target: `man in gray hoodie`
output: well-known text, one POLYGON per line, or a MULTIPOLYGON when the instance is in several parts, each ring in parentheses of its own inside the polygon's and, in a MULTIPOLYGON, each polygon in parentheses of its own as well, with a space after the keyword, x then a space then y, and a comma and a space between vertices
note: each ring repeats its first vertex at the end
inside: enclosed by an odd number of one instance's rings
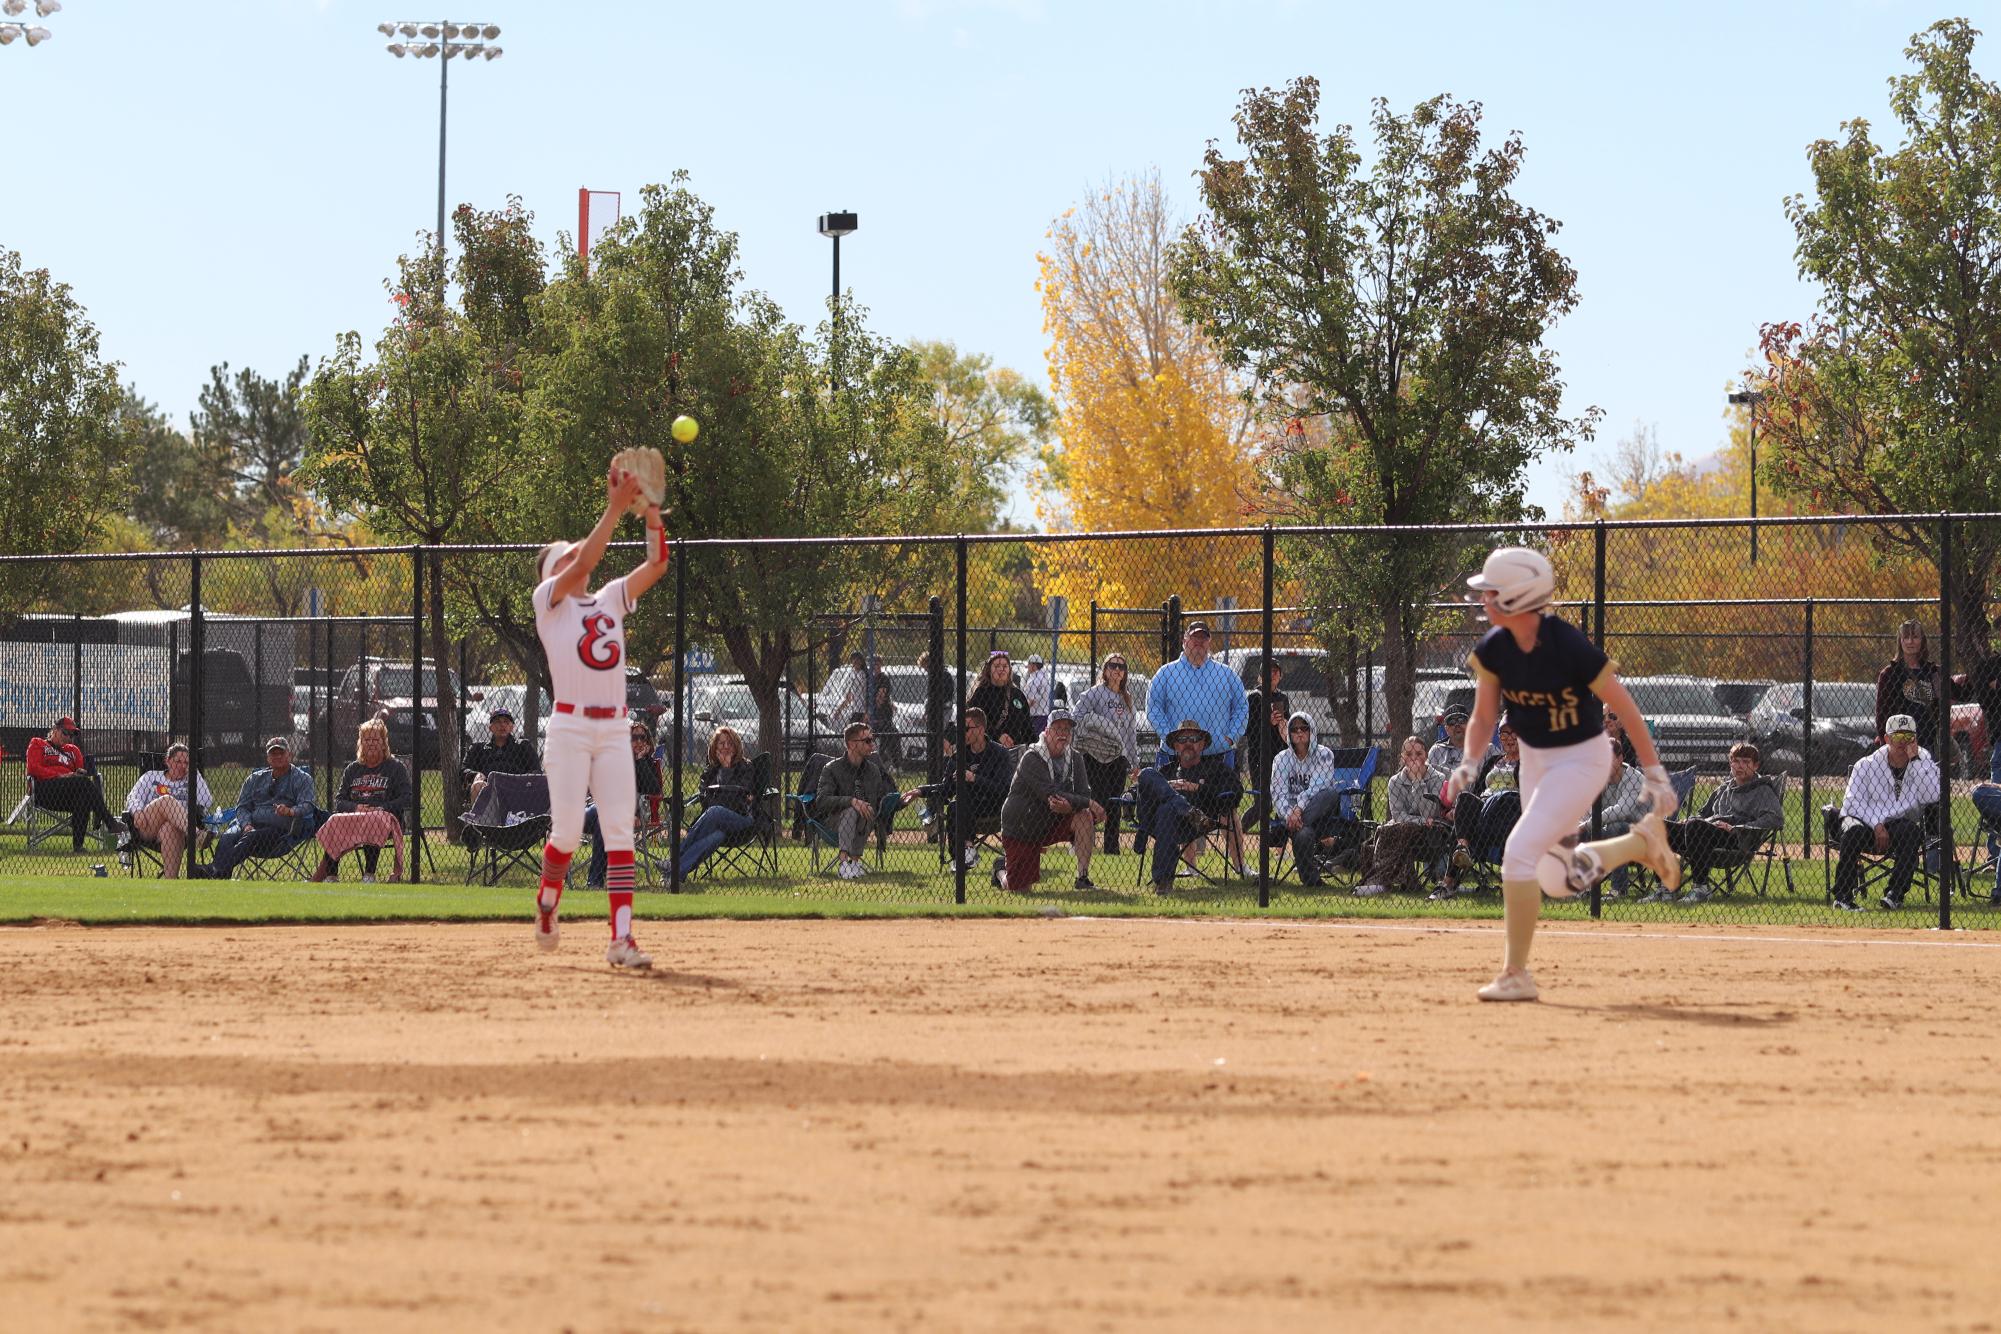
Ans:
POLYGON ((1048 716, 1041 739, 1020 751, 1001 815, 1001 837, 1004 859, 995 863, 992 879, 997 888, 1024 892, 1040 880, 1042 850, 1069 840, 1077 860, 1076 890, 1095 890, 1088 876, 1096 830, 1105 817, 1104 807, 1090 797, 1082 760, 1071 745, 1074 723, 1068 709, 1054 709, 1048 716))
POLYGON ((1705 902, 1715 894, 1707 879, 1717 850, 1739 848, 1762 839, 1762 832, 1781 828, 1783 822, 1781 797, 1773 780, 1759 772, 1761 756, 1756 745, 1739 741, 1729 752, 1731 778, 1713 791, 1695 819, 1666 823, 1670 846, 1688 861, 1692 886, 1683 894, 1680 903, 1705 902), (1745 836, 1738 831, 1759 831, 1745 836))
POLYGON ((1323 883, 1316 859, 1319 839, 1339 814, 1339 793, 1334 790, 1334 758, 1330 749, 1317 742, 1317 730, 1308 712, 1294 711, 1287 719, 1287 747, 1274 758, 1269 777, 1273 816, 1265 835, 1266 846, 1277 847, 1290 841, 1302 885, 1313 888, 1323 883))

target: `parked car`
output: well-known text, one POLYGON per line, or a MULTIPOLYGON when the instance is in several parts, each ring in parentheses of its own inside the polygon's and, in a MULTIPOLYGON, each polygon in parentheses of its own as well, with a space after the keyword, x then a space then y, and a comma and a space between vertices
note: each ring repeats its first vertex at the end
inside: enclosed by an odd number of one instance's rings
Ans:
MULTIPOLYGON (((360 723, 381 713, 387 720, 391 752, 407 760, 415 752, 421 764, 436 765, 438 754, 438 683, 435 665, 427 665, 423 671, 421 699, 414 687, 410 662, 370 657, 347 669, 335 693, 333 704, 333 755, 353 755, 360 723)), ((446 688, 456 693, 461 689, 455 673, 446 672, 446 688)))
MULTIPOLYGON (((705 759, 709 742, 718 727, 727 725, 737 731, 747 754, 754 755, 769 748, 763 743, 759 713, 750 688, 740 675, 704 675, 690 680, 689 725, 685 732, 684 761, 698 763, 705 759)), ((809 722, 805 700, 793 695, 788 710, 786 698, 790 685, 781 682, 780 717, 787 744, 787 766, 794 769, 802 765, 811 748, 829 755, 841 750, 840 731, 821 713, 809 722)), ((663 731, 661 741, 671 744, 671 738, 663 731)))
MULTIPOLYGON (((527 687, 523 684, 489 684, 470 691, 464 725, 464 736, 467 745, 485 743, 491 739, 489 720, 494 709, 506 708, 516 721, 517 736, 526 736, 520 729, 526 727, 527 709, 527 687)), ((553 705, 546 692, 539 692, 539 707, 535 743, 539 751, 545 745, 548 725, 553 711, 553 705)))
POLYGON ((660 719, 670 711, 670 706, 650 679, 634 667, 626 670, 626 702, 629 714, 635 717, 642 717, 658 733, 660 719))
MULTIPOLYGON (((1874 682, 1815 681, 1812 692, 1814 769, 1817 774, 1841 774, 1877 746, 1874 682)), ((1761 766, 1769 772, 1797 775, 1803 771, 1805 696, 1801 682, 1774 684, 1751 711, 1747 721, 1750 738, 1761 750, 1761 766)))
POLYGON ((1707 774, 1727 771, 1729 746, 1748 735, 1747 723, 1723 711, 1717 700, 1713 680, 1692 676, 1666 675, 1622 678, 1651 732, 1662 763, 1672 771, 1693 766, 1707 774))
POLYGON ((1718 680, 1712 686, 1717 703, 1724 713, 1747 721, 1751 712, 1777 682, 1767 680, 1718 680))
MULTIPOLYGON (((239 651, 218 648, 206 650, 202 656, 203 743, 207 762, 255 764, 261 760, 266 736, 257 735, 260 722, 267 733, 282 728, 291 729, 295 721, 289 712, 279 717, 274 707, 269 718, 261 716, 259 697, 249 663, 239 651)), ((170 703, 173 735, 185 736, 191 723, 190 695, 193 655, 185 651, 176 655, 170 703)))

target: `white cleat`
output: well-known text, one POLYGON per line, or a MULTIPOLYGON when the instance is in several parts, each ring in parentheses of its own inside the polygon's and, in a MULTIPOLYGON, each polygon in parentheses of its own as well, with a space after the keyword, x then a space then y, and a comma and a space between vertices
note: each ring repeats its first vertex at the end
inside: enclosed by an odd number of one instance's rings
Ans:
POLYGON ((1660 815, 1650 812, 1633 826, 1634 831, 1642 836, 1648 848, 1641 861, 1656 874, 1664 888, 1670 891, 1678 889, 1682 879, 1682 869, 1680 859, 1670 846, 1664 820, 1660 815))
POLYGON ((560 923, 556 909, 543 909, 538 898, 535 925, 535 940, 538 947, 546 953, 556 950, 560 942, 560 923))
POLYGON ((606 952, 606 960, 615 967, 634 969, 651 969, 652 960, 650 956, 641 951, 630 935, 612 940, 606 952))
POLYGON ((1478 990, 1477 994, 1480 1001, 1497 1002, 1513 1002, 1534 1001, 1538 1000, 1538 990, 1532 975, 1525 970, 1518 972, 1504 972, 1489 983, 1478 990))

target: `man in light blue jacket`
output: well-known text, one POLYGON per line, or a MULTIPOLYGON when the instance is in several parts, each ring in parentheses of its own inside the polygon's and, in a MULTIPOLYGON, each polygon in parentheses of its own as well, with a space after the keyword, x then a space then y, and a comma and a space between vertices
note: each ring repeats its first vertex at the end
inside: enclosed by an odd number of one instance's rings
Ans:
POLYGON ((1175 754, 1164 742, 1169 733, 1184 722, 1193 721, 1209 734, 1210 741, 1204 756, 1221 756, 1233 771, 1236 764, 1234 741, 1245 735, 1249 720, 1249 698, 1241 680, 1227 664, 1209 658, 1210 632, 1204 621, 1191 621, 1184 633, 1184 654, 1161 668, 1154 676, 1148 690, 1147 711, 1149 721, 1162 742, 1156 758, 1157 766, 1171 763, 1175 754))

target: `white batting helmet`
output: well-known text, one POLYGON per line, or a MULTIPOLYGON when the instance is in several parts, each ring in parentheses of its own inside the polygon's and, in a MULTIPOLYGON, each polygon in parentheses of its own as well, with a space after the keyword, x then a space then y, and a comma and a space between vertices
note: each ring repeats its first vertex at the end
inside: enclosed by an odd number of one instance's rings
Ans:
POLYGON ((1524 547, 1503 547, 1489 554, 1480 574, 1468 578, 1467 585, 1474 590, 1495 592, 1498 610, 1509 614, 1542 609, 1552 601, 1555 593, 1555 576, 1549 561, 1540 552, 1524 547))

